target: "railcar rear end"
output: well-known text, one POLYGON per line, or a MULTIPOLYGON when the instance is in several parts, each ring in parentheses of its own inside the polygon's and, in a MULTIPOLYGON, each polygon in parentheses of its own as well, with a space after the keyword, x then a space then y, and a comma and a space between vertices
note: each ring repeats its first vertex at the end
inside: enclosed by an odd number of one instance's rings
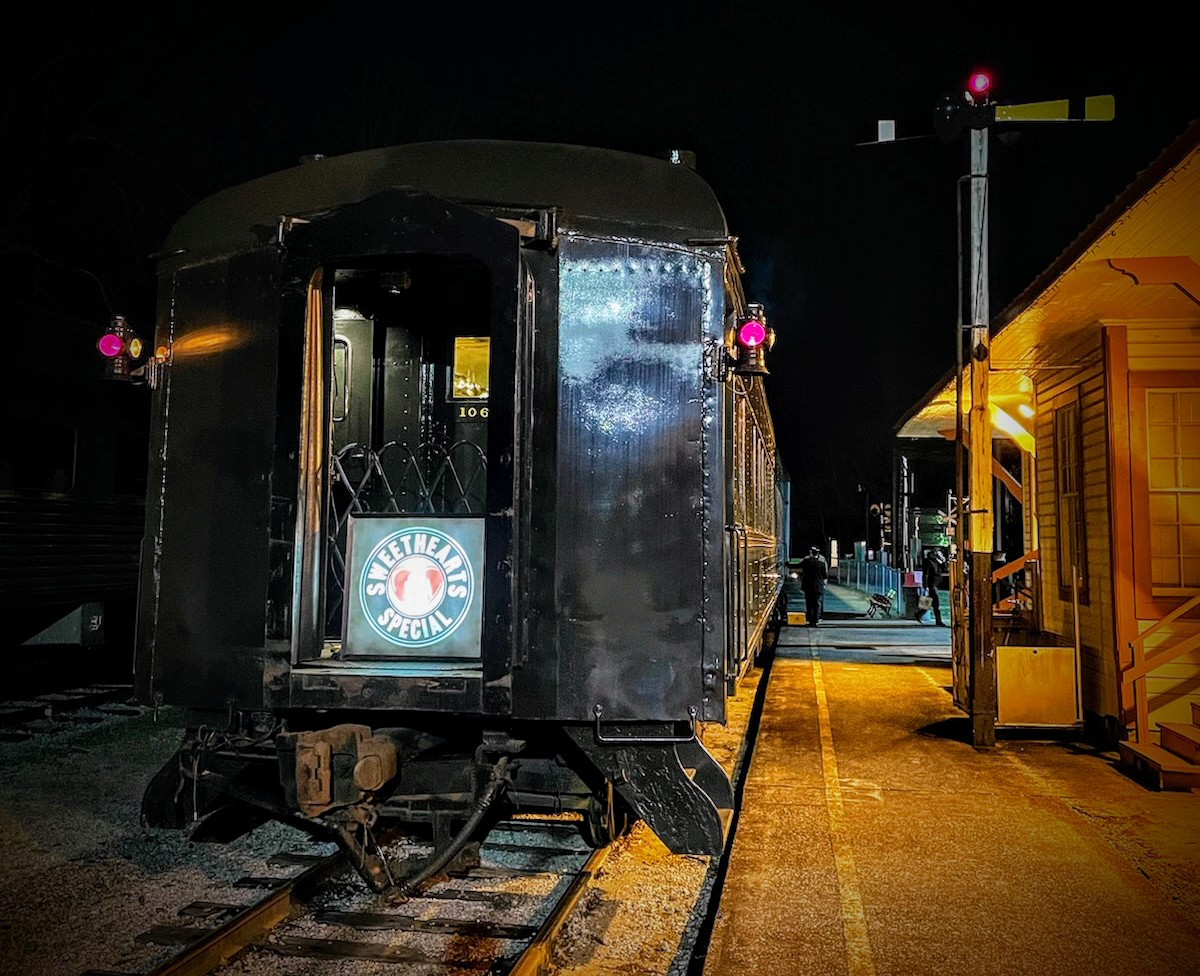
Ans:
POLYGON ((429 823, 443 841, 490 803, 582 810, 596 839, 619 828, 624 808, 642 816, 673 850, 713 853, 724 842, 721 810, 730 804, 728 779, 695 736, 697 722, 724 720, 725 696, 776 619, 774 445, 760 378, 733 379, 726 356, 729 324, 745 313, 732 241, 712 192, 691 169, 665 161, 577 147, 498 143, 439 143, 372 151, 308 164, 222 193, 183 218, 166 245, 156 345, 169 351, 156 393, 137 667, 139 695, 191 708, 194 728, 179 766, 197 787, 180 793, 169 769, 146 795, 149 820, 179 823, 227 797, 278 814, 317 818, 354 850, 373 884, 390 877, 370 846, 376 820, 429 823))

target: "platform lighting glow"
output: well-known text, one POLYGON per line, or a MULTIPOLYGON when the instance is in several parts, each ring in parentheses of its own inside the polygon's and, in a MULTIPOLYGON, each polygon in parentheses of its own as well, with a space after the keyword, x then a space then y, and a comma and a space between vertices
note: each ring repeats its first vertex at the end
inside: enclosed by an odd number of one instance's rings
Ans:
POLYGON ((1022 403, 1018 405, 1018 411, 1024 418, 1032 418, 1035 414, 1034 408, 1027 404, 1022 403))
POLYGON ((105 356, 110 358, 115 357, 121 353, 123 346, 123 342, 120 336, 110 333, 104 335, 98 342, 97 346, 100 352, 105 356))
POLYGON ((968 81, 968 89, 972 95, 979 96, 987 94, 991 87, 992 81, 990 74, 984 71, 977 71, 972 73, 968 81))
POLYGON ((1024 451, 1032 456, 1036 456, 1036 442, 1030 433, 1010 414, 993 402, 990 406, 990 413, 993 428, 1006 435, 1024 451))
POLYGON ((761 322, 752 319, 743 323, 738 332, 738 341, 744 346, 751 348, 761 345, 766 339, 766 328, 761 322))

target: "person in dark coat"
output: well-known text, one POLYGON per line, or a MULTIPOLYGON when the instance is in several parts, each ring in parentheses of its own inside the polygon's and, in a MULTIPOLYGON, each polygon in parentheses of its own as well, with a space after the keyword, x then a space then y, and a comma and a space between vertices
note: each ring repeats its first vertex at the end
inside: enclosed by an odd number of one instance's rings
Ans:
MULTIPOLYGON (((941 584, 945 558, 939 549, 927 549, 922 562, 922 584, 931 599, 931 606, 937 626, 945 626, 941 614, 938 590, 941 584)), ((924 612, 919 610, 916 616, 919 621, 924 612)))
POLYGON ((805 596, 807 626, 817 627, 823 611, 823 599, 828 573, 827 563, 816 546, 810 548, 809 554, 802 561, 800 566, 801 576, 801 587, 805 596))

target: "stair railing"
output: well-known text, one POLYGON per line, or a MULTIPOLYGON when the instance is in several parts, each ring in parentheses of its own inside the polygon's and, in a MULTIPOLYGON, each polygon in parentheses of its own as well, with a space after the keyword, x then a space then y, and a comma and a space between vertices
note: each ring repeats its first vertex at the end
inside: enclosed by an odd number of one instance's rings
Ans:
POLYGON ((1176 621, 1200 605, 1200 594, 1197 594, 1130 641, 1131 663, 1121 670, 1122 681, 1121 694, 1122 706, 1131 696, 1134 702, 1135 724, 1135 741, 1143 744, 1150 741, 1148 706, 1146 684, 1149 673, 1160 666, 1185 654, 1200 646, 1200 632, 1168 646, 1159 648, 1147 655, 1145 647, 1146 641, 1164 627, 1176 621))

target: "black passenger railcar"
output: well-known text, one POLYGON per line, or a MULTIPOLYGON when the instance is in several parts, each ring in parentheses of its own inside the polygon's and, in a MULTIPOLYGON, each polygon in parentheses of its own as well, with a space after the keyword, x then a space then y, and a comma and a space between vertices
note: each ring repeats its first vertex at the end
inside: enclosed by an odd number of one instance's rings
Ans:
POLYGON ((169 350, 155 395, 136 679, 141 699, 188 706, 194 724, 180 757, 148 790, 145 811, 151 823, 182 823, 229 797, 281 816, 300 814, 332 828, 379 887, 406 870, 384 864, 371 840, 375 822, 429 822, 449 853, 503 808, 581 809, 594 840, 615 832, 631 809, 675 851, 714 852, 721 847, 730 783, 696 736, 697 722, 724 721, 726 697, 780 619, 774 440, 760 375, 734 376, 732 332, 747 316, 734 240, 708 184, 680 162, 545 143, 447 142, 374 150, 310 162, 218 194, 182 218, 164 248, 156 345, 169 350))

